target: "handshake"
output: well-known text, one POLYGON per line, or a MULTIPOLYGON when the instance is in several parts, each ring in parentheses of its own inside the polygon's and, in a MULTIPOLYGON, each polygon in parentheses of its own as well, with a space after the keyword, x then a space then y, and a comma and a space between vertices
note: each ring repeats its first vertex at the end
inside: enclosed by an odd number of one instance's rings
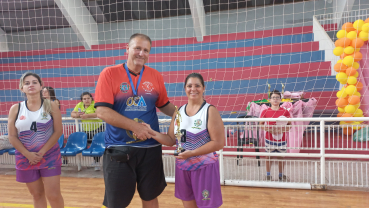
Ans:
MULTIPOLYGON (((150 125, 143 122, 142 122, 138 124, 140 125, 135 125, 135 129, 132 132, 133 136, 136 141, 136 142, 143 141, 147 140, 148 139, 156 137, 156 134, 157 132, 151 129, 150 125)), ((135 118, 134 120, 137 122, 138 122, 135 118)))

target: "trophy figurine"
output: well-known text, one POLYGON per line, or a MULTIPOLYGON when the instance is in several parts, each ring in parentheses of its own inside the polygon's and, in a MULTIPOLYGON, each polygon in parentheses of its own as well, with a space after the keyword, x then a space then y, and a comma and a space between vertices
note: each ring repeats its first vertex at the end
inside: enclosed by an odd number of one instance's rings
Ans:
POLYGON ((270 98, 270 91, 271 85, 267 83, 268 89, 268 90, 267 94, 268 92, 267 96, 269 100, 270 98))
POLYGON ((183 135, 182 134, 180 129, 180 125, 181 119, 182 121, 181 115, 178 110, 177 106, 175 106, 176 110, 176 115, 175 124, 177 125, 177 129, 175 135, 176 139, 178 144, 177 143, 177 148, 174 152, 174 156, 178 156, 181 153, 185 151, 185 150, 182 146, 181 140, 183 135))

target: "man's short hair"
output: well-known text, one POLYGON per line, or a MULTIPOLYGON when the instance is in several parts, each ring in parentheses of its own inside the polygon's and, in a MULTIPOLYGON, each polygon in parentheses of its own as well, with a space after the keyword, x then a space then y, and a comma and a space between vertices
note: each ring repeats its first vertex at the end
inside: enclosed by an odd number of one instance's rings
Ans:
POLYGON ((280 99, 282 97, 280 92, 277 90, 272 90, 274 91, 270 92, 269 98, 271 98, 272 94, 276 94, 280 96, 280 99))
POLYGON ((145 40, 149 41, 150 45, 151 48, 152 42, 149 36, 148 36, 144 34, 138 33, 136 33, 132 35, 129 40, 128 45, 130 45, 131 40, 132 40, 137 37, 141 38, 145 40))

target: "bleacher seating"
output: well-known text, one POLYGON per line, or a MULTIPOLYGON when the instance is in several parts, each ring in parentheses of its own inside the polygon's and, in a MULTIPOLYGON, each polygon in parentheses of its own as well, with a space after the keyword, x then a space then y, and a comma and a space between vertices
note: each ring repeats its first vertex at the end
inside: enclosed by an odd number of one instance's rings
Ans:
POLYGON ((11 149, 9 149, 8 154, 11 155, 15 155, 15 150, 17 149, 13 148, 11 149))
POLYGON ((82 151, 82 156, 99 157, 100 157, 104 154, 105 148, 105 142, 104 140, 105 136, 105 132, 101 132, 94 135, 90 148, 86 149, 82 151))
POLYGON ((74 132, 76 133, 72 133, 69 137, 65 147, 61 149, 61 155, 64 156, 75 156, 80 153, 82 153, 83 150, 87 148, 87 134, 83 132, 74 132))
POLYGON ((58 142, 60 149, 62 149, 64 145, 64 134, 62 134, 58 140, 58 142))
MULTIPOLYGON (((162 74, 170 101, 179 106, 186 103, 184 90, 177 90, 183 87, 183 81, 186 75, 192 72, 198 72, 202 74, 206 82, 207 95, 206 100, 217 107, 223 118, 239 116, 243 114, 249 101, 266 98, 267 82, 272 84, 272 88, 281 89, 280 82, 287 84, 285 90, 292 91, 306 91, 305 98, 314 97, 318 100, 316 110, 320 113, 335 109, 335 93, 339 88, 339 84, 331 74, 330 63, 325 61, 324 51, 319 51, 319 43, 314 41, 312 26, 297 27, 269 30, 205 36, 204 41, 200 43, 191 38, 184 38, 161 41, 153 41, 153 45, 147 65, 156 69, 162 74), (234 114, 229 112, 239 112, 234 114)), ((53 49, 4 54, 4 58, 0 59, 0 69, 5 72, 0 78, 4 83, 4 89, 0 91, 4 96, 0 97, 0 113, 5 117, 11 105, 24 99, 23 95, 17 89, 19 78, 24 72, 21 68, 26 68, 40 74, 45 85, 55 87, 56 95, 61 103, 61 111, 64 116, 68 116, 78 102, 80 94, 85 91, 89 91, 94 95, 96 83, 100 73, 105 67, 126 62, 125 49, 118 44, 100 45, 91 51, 87 51, 79 47, 53 49)), ((164 118, 160 113, 158 118, 164 118)))

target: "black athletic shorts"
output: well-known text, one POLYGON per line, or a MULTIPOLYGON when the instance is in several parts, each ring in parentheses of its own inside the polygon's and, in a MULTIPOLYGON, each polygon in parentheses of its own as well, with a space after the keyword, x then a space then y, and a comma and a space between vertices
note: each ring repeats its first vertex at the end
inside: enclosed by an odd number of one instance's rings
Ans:
POLYGON ((127 207, 130 203, 134 195, 137 182, 137 189, 142 200, 147 201, 153 200, 159 196, 167 186, 163 169, 162 152, 162 146, 157 146, 149 148, 123 147, 111 147, 105 150, 103 161, 103 167, 105 187, 105 193, 103 205, 109 208, 118 208, 127 207), (116 159, 115 155, 119 155, 122 151, 128 154, 129 160, 125 162, 118 162, 115 160, 123 161, 122 157, 116 159))

